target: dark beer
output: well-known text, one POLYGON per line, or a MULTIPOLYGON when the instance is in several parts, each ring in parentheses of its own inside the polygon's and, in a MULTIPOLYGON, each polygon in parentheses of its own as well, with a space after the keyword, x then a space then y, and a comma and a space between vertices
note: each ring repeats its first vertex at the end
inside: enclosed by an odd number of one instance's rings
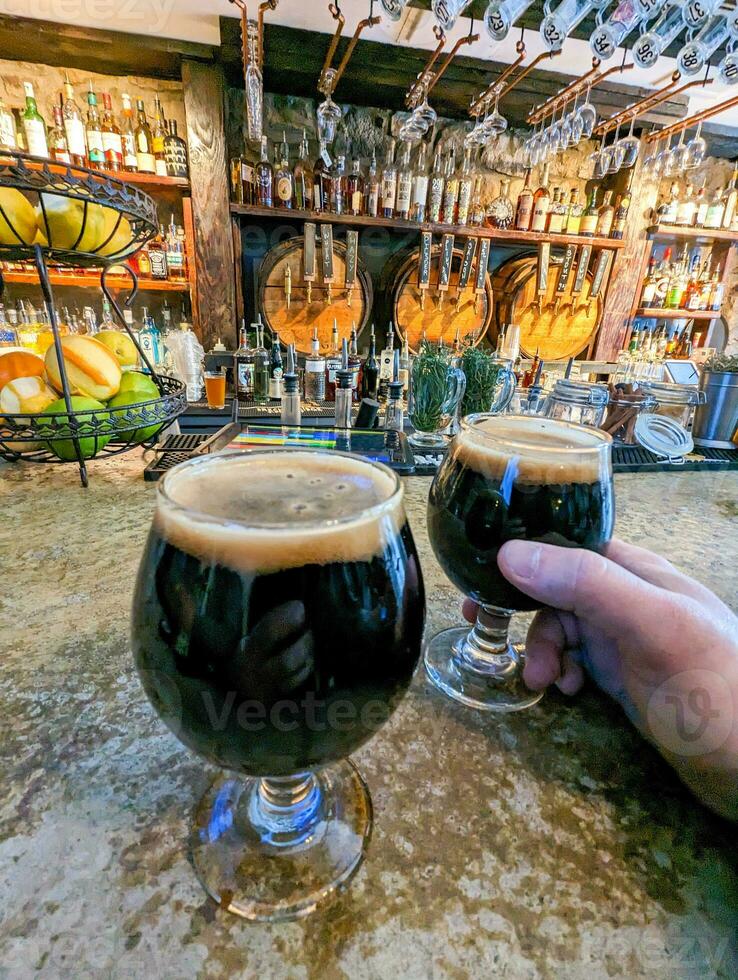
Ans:
POLYGON ((345 758, 373 734, 395 708, 408 686, 419 658, 424 615, 423 583, 415 547, 405 517, 400 484, 389 470, 348 456, 330 453, 269 451, 219 457, 178 468, 164 480, 137 585, 133 618, 133 650, 143 684, 158 713, 185 744, 219 766, 250 775, 283 776, 345 758))
POLYGON ((498 569, 497 556, 502 545, 511 539, 524 539, 598 551, 611 538, 614 522, 614 507, 607 438, 597 431, 552 420, 511 416, 470 418, 464 422, 435 478, 428 501, 428 530, 433 549, 446 575, 463 593, 481 603, 513 611, 533 610, 540 604, 511 585, 498 569))

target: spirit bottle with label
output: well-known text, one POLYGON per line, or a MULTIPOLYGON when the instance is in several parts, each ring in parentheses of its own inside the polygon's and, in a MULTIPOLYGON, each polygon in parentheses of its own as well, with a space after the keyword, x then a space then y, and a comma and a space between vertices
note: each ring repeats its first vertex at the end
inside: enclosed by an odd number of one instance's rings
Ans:
POLYGON ((439 144, 436 150, 433 168, 430 180, 430 188, 429 211, 428 218, 431 223, 439 223, 443 204, 445 179, 441 148, 439 144))
POLYGON ((548 187, 549 171, 549 165, 545 163, 544 167, 541 184, 534 194, 532 216, 530 227, 530 231, 545 232, 551 200, 550 192, 548 187))
POLYGON ((361 163, 357 154, 353 159, 351 172, 346 179, 346 206, 349 214, 356 216, 361 216, 364 211, 364 178, 361 171, 361 163))
POLYGON ((394 161, 395 151, 395 140, 390 140, 387 151, 385 165, 382 174, 381 205, 383 217, 388 219, 394 217, 397 193, 397 169, 394 161))
POLYGON ((299 157, 294 167, 293 174, 295 205, 299 210, 311 210, 313 206, 313 173, 309 158, 309 146, 305 130, 303 130, 303 136, 300 146, 299 157))
POLYGON ((410 161, 411 148, 409 142, 404 142, 402 152, 397 181, 397 195, 395 213, 398 218, 405 220, 409 220, 412 197, 413 173, 410 161))
POLYGON ((254 170, 254 177, 256 192, 256 204, 261 207, 273 207, 274 173, 272 166, 269 160, 267 137, 263 135, 261 141, 261 152, 260 159, 254 170))
POLYGON ((416 168, 413 178, 412 192, 411 219, 422 224, 426 219, 428 194, 429 188, 429 178, 427 170, 427 149, 426 144, 422 142, 419 152, 416 168))
POLYGON ((147 120, 143 100, 139 99, 137 103, 137 125, 135 131, 137 166, 138 172, 155 174, 156 170, 151 130, 147 120))
POLYGON ((283 140, 281 144, 280 161, 274 176, 275 205, 279 208, 292 209, 294 193, 293 174, 289 164, 289 149, 285 133, 283 133, 283 140))
POLYGON ((101 124, 97 103, 96 95, 90 82, 87 98, 88 106, 86 124, 86 136, 88 152, 89 167, 101 169, 105 167, 105 156, 103 144, 101 124))
POLYGON ((107 170, 118 171, 122 168, 123 160, 123 148, 120 130, 115 121, 112 110, 111 98, 109 93, 103 93, 103 113, 101 125, 102 143, 104 155, 104 165, 107 170))
MULTIPOLYGON (((123 169, 127 172, 137 172, 138 168, 135 130, 132 107, 129 95, 124 93, 122 97, 123 109, 121 119, 121 135, 123 151, 123 169)), ((67 127, 67 134, 69 140, 69 127, 65 120, 67 127)))
POLYGON ((38 111, 32 83, 24 82, 25 106, 22 116, 23 127, 28 153, 34 156, 45 158, 49 157, 45 121, 38 111))
POLYGON ((87 151, 84 124, 80 110, 74 98, 74 90, 67 74, 65 75, 64 90, 64 100, 62 104, 63 121, 71 163, 76 166, 82 166, 86 164, 87 151))
POLYGON ((244 400, 252 400, 254 393, 254 351, 251 347, 247 330, 244 319, 241 323, 239 347, 234 356, 235 387, 237 398, 244 400))
POLYGON ((526 231, 530 230, 532 216, 534 195, 530 184, 531 172, 529 167, 526 172, 524 185, 519 194, 518 197, 514 222, 514 226, 517 230, 526 231))

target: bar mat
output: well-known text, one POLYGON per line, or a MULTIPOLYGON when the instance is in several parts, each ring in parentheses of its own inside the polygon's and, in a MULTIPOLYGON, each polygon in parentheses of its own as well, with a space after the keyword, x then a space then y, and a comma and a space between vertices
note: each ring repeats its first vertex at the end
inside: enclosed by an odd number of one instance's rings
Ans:
POLYGON ((209 434, 192 433, 169 435, 163 444, 157 448, 157 457, 146 466, 143 475, 144 480, 148 482, 156 482, 168 470, 191 457, 203 442, 210 437, 209 434))

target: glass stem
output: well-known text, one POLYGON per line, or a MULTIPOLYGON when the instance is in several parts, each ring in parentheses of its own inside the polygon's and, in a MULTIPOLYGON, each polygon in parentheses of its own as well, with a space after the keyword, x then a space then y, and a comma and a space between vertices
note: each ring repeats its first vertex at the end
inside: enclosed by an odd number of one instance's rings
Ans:
POLYGON ((480 605, 478 612, 476 623, 455 652, 455 658, 459 668, 494 677, 505 678, 517 669, 518 658, 509 640, 508 632, 512 612, 492 606, 480 605))
POLYGON ((322 815, 323 803, 322 795, 316 776, 308 771, 285 777, 265 777, 258 780, 251 794, 248 809, 248 820, 264 843, 269 843, 276 847, 292 847, 304 842, 311 836, 322 815))

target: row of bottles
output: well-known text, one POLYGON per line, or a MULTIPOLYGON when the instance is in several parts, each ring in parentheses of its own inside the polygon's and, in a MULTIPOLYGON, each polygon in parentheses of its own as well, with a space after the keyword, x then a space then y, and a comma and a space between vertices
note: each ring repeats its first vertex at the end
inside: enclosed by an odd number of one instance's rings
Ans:
POLYGON ((61 163, 110 171, 137 172, 184 178, 188 176, 186 143, 178 134, 176 119, 165 119, 159 96, 155 96, 153 125, 149 124, 143 99, 137 99, 135 118, 129 94, 122 94, 122 111, 116 119, 109 93, 102 93, 102 112, 91 81, 86 97, 87 109, 84 117, 75 97, 74 90, 67 75, 63 91, 52 107, 53 123, 48 125, 39 110, 32 83, 24 82, 25 104, 24 108, 8 109, 0 98, 0 149, 17 150, 61 163))
POLYGON ((738 167, 735 168, 731 183, 725 188, 718 188, 710 194, 706 193, 704 185, 695 192, 693 185, 688 182, 682 191, 678 181, 673 181, 663 195, 656 209, 656 222, 661 224, 710 229, 738 231, 738 167))
MULTIPOLYGON (((259 315, 258 322, 252 323, 249 329, 243 321, 240 332, 239 346, 234 355, 234 379, 235 393, 240 400, 266 405, 270 400, 282 398, 282 381, 284 374, 283 348, 278 334, 274 333, 267 348, 265 340, 265 329, 259 315)), ((347 370, 350 374, 350 400, 356 404, 364 398, 384 401, 391 380, 395 354, 399 354, 399 378, 405 391, 408 385, 410 355, 406 338, 400 352, 394 348, 394 334, 390 325, 387 346, 378 354, 373 326, 367 352, 363 358, 358 351, 356 329, 354 325, 347 348, 347 370)), ((339 341, 338 324, 334 321, 331 345, 328 353, 322 354, 316 328, 311 342, 311 350, 304 359, 304 369, 302 375, 302 397, 312 403, 335 402, 342 362, 342 345, 339 341)))
POLYGON ((720 311, 725 291, 720 269, 711 270, 712 258, 711 253, 702 259, 702 250, 696 248, 689 257, 686 247, 679 258, 672 260, 672 248, 666 248, 660 261, 651 257, 641 296, 641 306, 645 308, 661 308, 690 311, 720 311))
POLYGON ((689 358, 695 348, 701 344, 702 332, 694 332, 694 323, 680 327, 675 324, 669 325, 663 324, 660 328, 650 327, 636 319, 633 325, 630 339, 626 353, 631 358, 645 360, 662 360, 666 358, 689 358))
POLYGON ((585 203, 580 203, 578 189, 550 188, 548 164, 544 168, 540 186, 533 191, 529 169, 515 206, 509 195, 510 180, 502 178, 498 195, 488 202, 483 198, 484 181, 468 147, 458 165, 453 146, 444 157, 441 146, 437 147, 432 167, 428 170, 428 145, 421 144, 415 163, 411 161, 411 145, 404 141, 397 160, 395 140, 390 140, 381 170, 374 155, 365 175, 359 156, 353 156, 349 170, 344 154, 332 159, 323 140, 316 161, 311 164, 307 139, 304 133, 297 162, 291 167, 288 141, 284 133, 282 142, 275 145, 272 163, 266 136, 262 137, 260 161, 253 165, 244 158, 235 158, 231 166, 231 182, 234 201, 259 207, 309 210, 340 215, 377 217, 464 226, 486 226, 504 229, 622 238, 630 202, 630 192, 621 195, 612 203, 612 191, 606 191, 598 204, 599 187, 594 187, 585 203))

